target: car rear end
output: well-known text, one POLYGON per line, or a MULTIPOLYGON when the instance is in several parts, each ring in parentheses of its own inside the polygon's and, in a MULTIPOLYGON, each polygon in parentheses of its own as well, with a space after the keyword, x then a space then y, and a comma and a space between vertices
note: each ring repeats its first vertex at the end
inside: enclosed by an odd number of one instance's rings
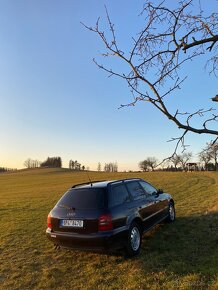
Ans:
POLYGON ((63 247, 78 248, 94 250, 104 250, 119 247, 120 240, 119 235, 113 228, 113 222, 111 213, 108 209, 107 204, 107 186, 103 187, 96 187, 90 185, 82 187, 73 188, 67 191, 52 210, 48 216, 48 223, 46 233, 48 238, 56 245, 63 247))

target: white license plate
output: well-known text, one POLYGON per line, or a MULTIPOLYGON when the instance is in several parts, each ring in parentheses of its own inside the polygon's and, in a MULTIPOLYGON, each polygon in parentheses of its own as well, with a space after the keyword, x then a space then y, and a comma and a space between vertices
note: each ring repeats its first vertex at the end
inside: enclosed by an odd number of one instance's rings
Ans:
POLYGON ((61 226, 66 227, 71 227, 82 228, 83 226, 83 220, 61 220, 60 222, 61 226))

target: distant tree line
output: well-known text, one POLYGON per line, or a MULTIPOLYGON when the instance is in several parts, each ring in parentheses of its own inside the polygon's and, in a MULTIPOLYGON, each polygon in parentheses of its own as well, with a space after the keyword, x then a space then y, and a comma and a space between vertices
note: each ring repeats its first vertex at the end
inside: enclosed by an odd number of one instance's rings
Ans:
POLYGON ((192 158, 192 154, 191 152, 187 152, 180 155, 176 154, 174 154, 171 158, 164 162, 163 163, 158 162, 158 159, 154 157, 149 157, 139 163, 139 167, 142 171, 146 172, 147 171, 153 171, 157 170, 168 171, 184 171, 188 170, 188 166, 187 165, 188 161, 192 158))
POLYGON ((9 172, 13 171, 16 171, 17 169, 8 168, 4 167, 0 167, 0 173, 7 172, 11 171, 9 172))
POLYGON ((80 164, 77 160, 73 161, 75 160, 70 160, 69 163, 69 169, 72 170, 78 171, 83 170, 85 170, 85 166, 80 164))
MULTIPOLYGON (((110 163, 105 163, 104 168, 103 166, 103 171, 108 172, 118 172, 118 166, 117 162, 108 162, 110 163)), ((98 172, 102 171, 102 166, 100 162, 98 162, 97 169, 97 171, 100 171, 98 172)))
POLYGON ((45 161, 41 162, 38 160, 36 160, 29 158, 24 162, 24 166, 29 169, 31 168, 48 167, 57 167, 61 168, 62 166, 62 161, 61 157, 48 157, 45 161))
MULTIPOLYGON (((193 156, 192 152, 186 152, 179 154, 175 154, 163 162, 160 163, 156 157, 149 157, 139 162, 139 169, 145 172, 148 171, 160 170, 165 171, 185 171, 194 169, 195 170, 211 170, 218 171, 218 143, 213 144, 212 142, 207 144, 198 155, 198 162, 190 162, 193 156)), ((26 168, 51 167, 55 167, 62 168, 62 161, 61 157, 48 157, 44 162, 40 162, 40 161, 29 158, 23 163, 26 168)), ((77 171, 84 170, 86 167, 76 160, 71 159, 69 162, 69 169, 77 171)), ((104 164, 103 171, 108 172, 118 172, 118 166, 117 162, 110 162, 104 164)), ((14 169, 9 169, 4 167, 0 167, 0 172, 10 171, 14 169)), ((98 162, 97 171, 102 171, 102 166, 100 162, 98 162)), ((85 169, 89 171, 89 166, 85 169)))
MULTIPOLYGON (((26 168, 30 168, 47 167, 52 167, 61 168, 62 166, 62 161, 61 157, 48 157, 45 161, 41 162, 40 161, 29 158, 26 161, 25 159, 24 165, 26 168)), ((69 163, 69 169, 74 170, 85 170, 85 166, 80 163, 76 160, 70 160, 69 163)), ((88 171, 88 168, 87 169, 88 171)))
POLYGON ((62 166, 62 161, 61 157, 49 157, 43 162, 42 162, 40 166, 43 167, 54 167, 61 168, 62 166))
POLYGON ((27 168, 36 168, 40 167, 41 163, 40 161, 29 158, 28 159, 24 161, 24 166, 27 168))
POLYGON ((193 154, 190 152, 185 152, 181 154, 175 154, 170 158, 166 160, 166 161, 159 164, 157 158, 153 157, 148 157, 145 159, 139 162, 139 169, 145 172, 148 171, 160 170, 165 171, 176 171, 199 170, 211 170, 218 171, 218 143, 213 144, 212 141, 211 143, 207 143, 205 148, 198 154, 198 163, 189 161, 192 159, 193 154))
POLYGON ((111 163, 105 163, 104 167, 104 171, 107 172, 117 172, 118 170, 118 166, 116 161, 115 163, 109 162, 111 163))

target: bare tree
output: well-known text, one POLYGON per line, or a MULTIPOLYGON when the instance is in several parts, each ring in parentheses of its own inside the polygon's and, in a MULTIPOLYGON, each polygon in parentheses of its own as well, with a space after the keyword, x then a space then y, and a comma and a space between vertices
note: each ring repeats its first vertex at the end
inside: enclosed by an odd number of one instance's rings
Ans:
MULTIPOLYGON (((214 137, 214 144, 218 139, 218 131, 213 128, 213 124, 218 120, 218 116, 213 107, 207 108, 198 108, 193 112, 182 112, 179 108, 174 111, 169 106, 169 96, 171 100, 176 89, 178 90, 187 77, 179 77, 179 70, 185 63, 193 60, 204 54, 209 56, 208 61, 206 62, 209 72, 213 72, 216 76, 218 69, 218 13, 213 13, 207 17, 201 8, 199 2, 194 0, 183 0, 177 2, 177 8, 172 9, 165 5, 165 1, 151 1, 146 1, 141 14, 145 19, 145 23, 143 29, 132 40, 131 48, 125 52, 121 49, 116 36, 115 27, 110 18, 106 8, 106 15, 108 23, 108 28, 111 36, 109 37, 105 31, 101 30, 99 18, 94 27, 89 27, 83 24, 89 30, 97 34, 102 41, 107 51, 101 54, 104 57, 117 57, 125 65, 121 71, 117 71, 102 64, 98 61, 94 59, 95 64, 101 69, 107 72, 110 76, 115 76, 125 80, 133 96, 133 101, 129 103, 121 105, 121 108, 127 106, 133 106, 140 101, 151 105, 161 112, 166 118, 175 123, 178 128, 182 130, 181 136, 170 139, 176 142, 174 154, 180 144, 185 151, 185 137, 188 132, 200 134, 209 134, 214 137), (201 126, 197 127, 193 124, 195 118, 201 116, 202 122, 201 126), (193 15, 192 7, 195 3, 199 4, 199 11, 193 15)), ((212 99, 216 101, 216 97, 212 99)))
POLYGON ((192 153, 190 152, 185 152, 180 155, 178 155, 179 161, 180 159, 180 165, 181 163, 183 169, 184 171, 186 167, 186 163, 192 158, 192 153))
POLYGON ((102 163, 98 162, 97 171, 101 171, 101 164, 102 163))
POLYGON ((37 167, 37 168, 41 166, 41 162, 39 160, 35 160, 35 167, 37 167))
POLYGON ((214 162, 214 167, 217 172, 218 168, 218 143, 213 144, 211 143, 209 144, 208 145, 208 150, 211 157, 211 160, 215 161, 214 162))
POLYGON ((147 161, 148 160, 144 160, 139 162, 139 167, 142 171, 147 172, 145 171, 149 171, 149 165, 147 161))
POLYGON ((211 156, 207 149, 205 151, 205 149, 203 150, 198 154, 200 162, 202 162, 204 167, 204 170, 207 170, 209 162, 211 161, 211 156))
POLYGON ((31 168, 31 161, 32 161, 29 157, 28 159, 24 161, 24 166, 27 168, 31 168))
POLYGON ((176 171, 177 170, 177 166, 180 164, 181 160, 180 161, 180 156, 176 154, 174 154, 171 158, 170 156, 170 160, 173 164, 176 171))
POLYGON ((74 162, 74 168, 72 169, 77 170, 78 170, 78 161, 76 159, 74 162))
POLYGON ((204 163, 204 169, 207 170, 209 169, 210 162, 213 162, 214 166, 214 170, 218 171, 218 143, 213 144, 213 142, 209 143, 207 143, 206 147, 199 153, 199 157, 200 161, 204 163))
POLYGON ((81 164, 79 162, 75 161, 75 170, 76 170, 80 171, 81 169, 81 164))
POLYGON ((38 168, 41 164, 41 162, 37 160, 34 160, 30 158, 29 157, 26 161, 25 159, 24 166, 27 168, 38 168))
POLYGON ((144 171, 150 171, 148 170, 154 171, 154 170, 157 165, 157 159, 154 157, 148 157, 148 158, 140 162, 139 163, 139 168, 144 171))
POLYGON ((118 172, 118 163, 116 162, 113 164, 114 172, 118 172))
POLYGON ((148 157, 147 159, 149 166, 150 167, 153 172, 156 166, 157 166, 158 160, 154 157, 148 157))
POLYGON ((113 163, 111 162, 109 163, 105 163, 104 170, 106 172, 117 172, 118 171, 118 167, 117 162, 113 163))

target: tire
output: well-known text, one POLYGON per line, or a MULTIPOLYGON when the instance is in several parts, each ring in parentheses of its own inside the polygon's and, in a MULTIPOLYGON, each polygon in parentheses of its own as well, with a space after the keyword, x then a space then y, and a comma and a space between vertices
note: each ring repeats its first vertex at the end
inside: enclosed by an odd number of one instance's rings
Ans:
POLYGON ((128 257, 132 257, 137 255, 139 254, 141 249, 142 233, 140 226, 135 222, 133 222, 130 226, 128 234, 128 237, 126 249, 126 253, 128 257))
POLYGON ((169 204, 168 215, 166 219, 167 222, 173 222, 175 220, 176 216, 175 208, 173 203, 171 201, 169 204))

